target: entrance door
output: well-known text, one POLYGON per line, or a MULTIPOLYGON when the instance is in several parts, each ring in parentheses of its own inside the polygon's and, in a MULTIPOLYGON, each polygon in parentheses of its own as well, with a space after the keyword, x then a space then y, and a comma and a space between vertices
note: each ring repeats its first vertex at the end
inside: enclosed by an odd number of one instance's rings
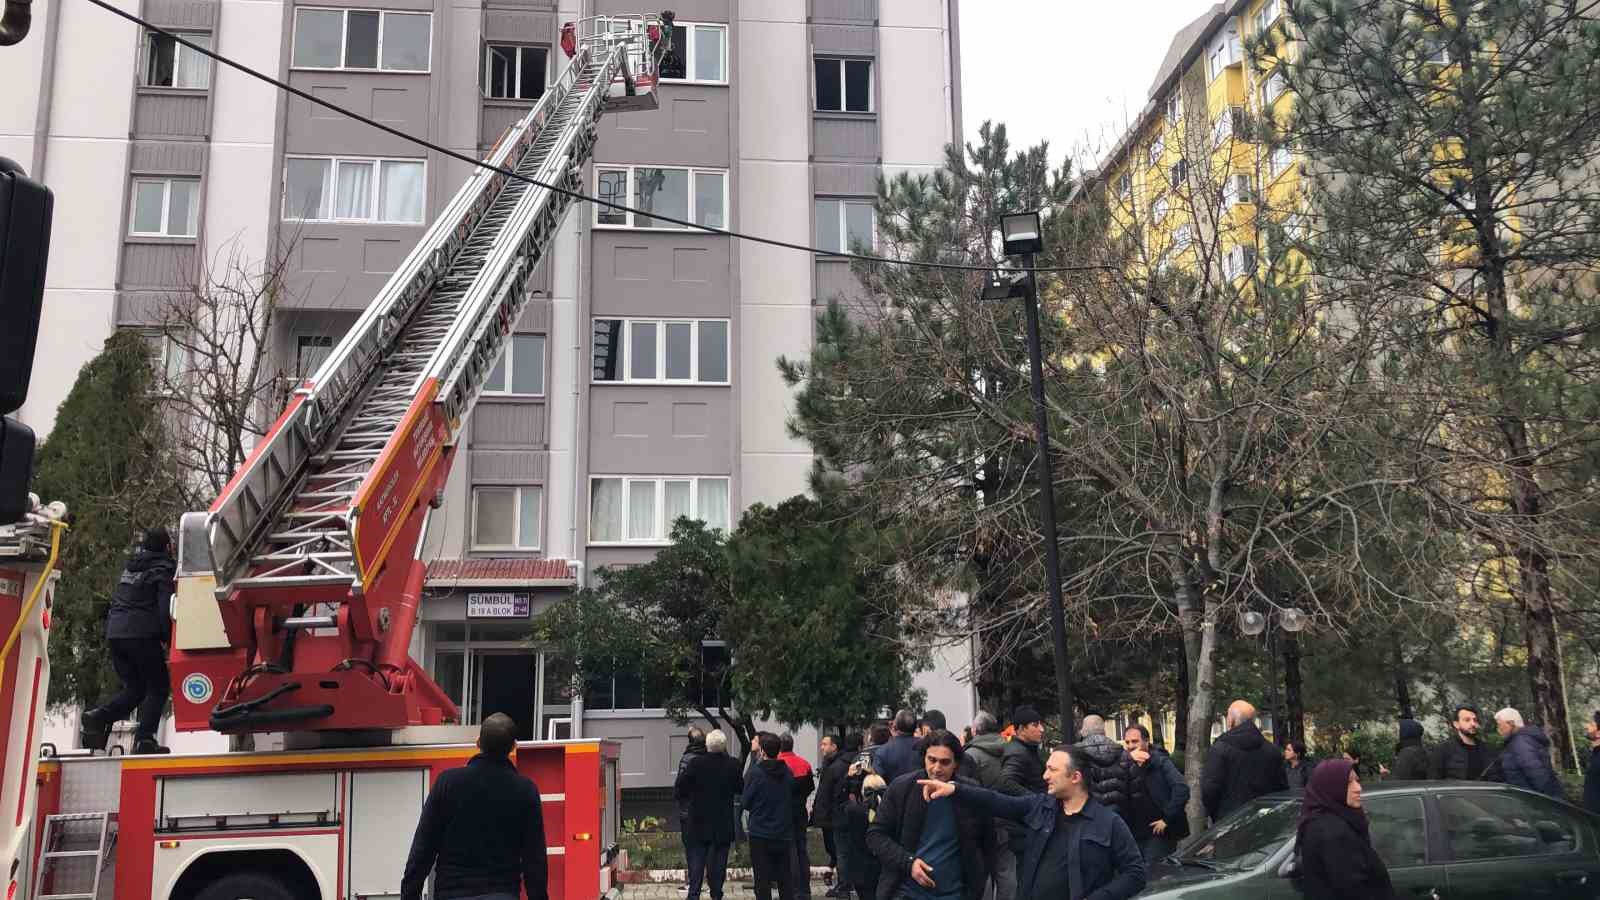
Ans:
POLYGON ((537 654, 524 652, 474 651, 475 688, 474 692, 475 721, 480 722, 487 716, 501 711, 510 716, 517 722, 517 736, 519 740, 532 740, 535 736, 535 698, 537 654))

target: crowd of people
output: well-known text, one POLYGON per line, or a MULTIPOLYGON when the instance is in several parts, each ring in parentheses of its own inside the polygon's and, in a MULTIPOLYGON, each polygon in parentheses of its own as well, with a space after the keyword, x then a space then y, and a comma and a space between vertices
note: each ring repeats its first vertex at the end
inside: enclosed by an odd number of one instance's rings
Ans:
MULTIPOLYGON (((957 736, 937 710, 918 717, 907 710, 861 734, 825 735, 816 771, 793 752, 792 736, 760 733, 754 751, 757 760, 741 781, 720 731, 707 741, 694 731, 675 788, 683 823, 689 869, 688 900, 699 900, 703 883, 720 900, 738 796, 746 813, 756 897, 761 900, 809 900, 808 827, 822 831, 831 877, 827 900, 1028 900, 1132 897, 1144 887, 1150 863, 1169 857, 1189 834, 1189 788, 1179 767, 1142 724, 1130 724, 1116 740, 1100 715, 1082 719, 1074 742, 1046 750, 1043 716, 1025 705, 1013 711, 1003 732, 998 717, 983 711, 957 736), (720 762, 700 759, 723 752, 720 762)), ((1362 779, 1496 780, 1560 798, 1546 735, 1509 707, 1493 715, 1504 749, 1492 755, 1479 736, 1479 713, 1469 705, 1457 708, 1446 739, 1428 748, 1420 722, 1402 719, 1392 767, 1368 765, 1352 747, 1336 759, 1319 761, 1299 739, 1279 746, 1259 729, 1254 706, 1240 699, 1228 707, 1224 730, 1208 751, 1199 782, 1205 817, 1214 823, 1262 795, 1291 788, 1304 790, 1297 848, 1299 876, 1309 896, 1389 897, 1388 876, 1371 843, 1360 801, 1362 779)), ((1600 813, 1600 766, 1592 763, 1585 804, 1600 813)), ((1599 713, 1585 731, 1600 748, 1599 713)))

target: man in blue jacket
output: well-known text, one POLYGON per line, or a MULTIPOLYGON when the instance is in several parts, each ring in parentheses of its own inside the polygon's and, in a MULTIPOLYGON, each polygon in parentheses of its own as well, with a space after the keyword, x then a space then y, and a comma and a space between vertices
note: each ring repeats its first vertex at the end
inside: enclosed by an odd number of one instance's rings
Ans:
POLYGON ((1064 746, 1050 754, 1045 771, 1046 795, 1007 796, 968 784, 927 780, 920 782, 928 799, 951 796, 992 815, 1020 822, 1027 828, 1027 840, 1018 874, 1018 900, 1129 900, 1145 887, 1148 870, 1129 829, 1117 814, 1095 802, 1089 795, 1084 773, 1091 763, 1079 748, 1064 746))
POLYGON ((742 797, 742 804, 748 815, 746 830, 749 837, 755 895, 758 900, 771 900, 772 883, 777 882, 780 900, 793 900, 794 888, 790 867, 794 826, 792 787, 793 776, 788 765, 780 759, 781 743, 777 735, 761 732, 757 740, 757 760, 747 772, 742 797))
POLYGON ((873 754, 874 772, 882 777, 886 784, 892 784, 900 775, 920 769, 921 761, 917 747, 918 741, 914 734, 917 728, 917 717, 909 710, 902 709, 897 712, 892 724, 892 735, 887 743, 874 749, 873 754))
POLYGON ((1496 779, 1511 785, 1538 792, 1559 800, 1565 798, 1552 764, 1550 739, 1540 727, 1526 725, 1517 709, 1506 707, 1495 714, 1496 726, 1505 743, 1500 758, 1490 768, 1492 772, 1498 768, 1501 777, 1496 779))

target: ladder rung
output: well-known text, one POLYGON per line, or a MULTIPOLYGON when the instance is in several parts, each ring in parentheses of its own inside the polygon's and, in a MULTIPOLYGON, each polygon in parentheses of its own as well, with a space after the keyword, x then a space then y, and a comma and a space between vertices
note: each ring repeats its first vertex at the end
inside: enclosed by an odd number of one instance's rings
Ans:
POLYGON ((51 851, 43 853, 42 857, 47 859, 68 858, 97 857, 103 852, 99 849, 91 850, 63 851, 51 851))
POLYGON ((283 627, 288 630, 299 630, 321 628, 330 628, 336 626, 336 619, 332 616, 303 616, 286 618, 283 623, 283 627))

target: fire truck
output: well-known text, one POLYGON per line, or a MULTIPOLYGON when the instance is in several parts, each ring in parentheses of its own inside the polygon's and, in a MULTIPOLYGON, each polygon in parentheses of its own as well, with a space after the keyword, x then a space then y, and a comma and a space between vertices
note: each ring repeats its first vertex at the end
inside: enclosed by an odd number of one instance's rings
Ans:
MULTIPOLYGON (((85 734, 83 749, 35 762, 34 731, 48 683, 48 600, 26 607, 27 652, 5 674, 32 684, 1 709, 11 720, 0 815, 13 816, 8 896, 41 900, 349 900, 398 896, 405 859, 427 791, 442 771, 465 763, 476 752, 451 700, 408 655, 426 571, 421 552, 431 512, 438 507, 461 429, 528 300, 527 284, 579 192, 603 113, 657 108, 657 71, 671 49, 672 13, 588 18, 563 26, 561 44, 569 64, 526 117, 501 136, 483 167, 465 183, 318 371, 297 388, 280 417, 207 512, 185 514, 180 525, 169 666, 176 728, 234 735, 283 733, 284 751, 102 756, 106 734, 85 734)), ((558 900, 594 900, 612 889, 619 794, 618 745, 598 739, 519 743, 514 764, 539 786, 548 842, 550 895, 558 900)), ((51 583, 51 564, 27 576, 8 575, 0 560, 0 586, 51 583)))

